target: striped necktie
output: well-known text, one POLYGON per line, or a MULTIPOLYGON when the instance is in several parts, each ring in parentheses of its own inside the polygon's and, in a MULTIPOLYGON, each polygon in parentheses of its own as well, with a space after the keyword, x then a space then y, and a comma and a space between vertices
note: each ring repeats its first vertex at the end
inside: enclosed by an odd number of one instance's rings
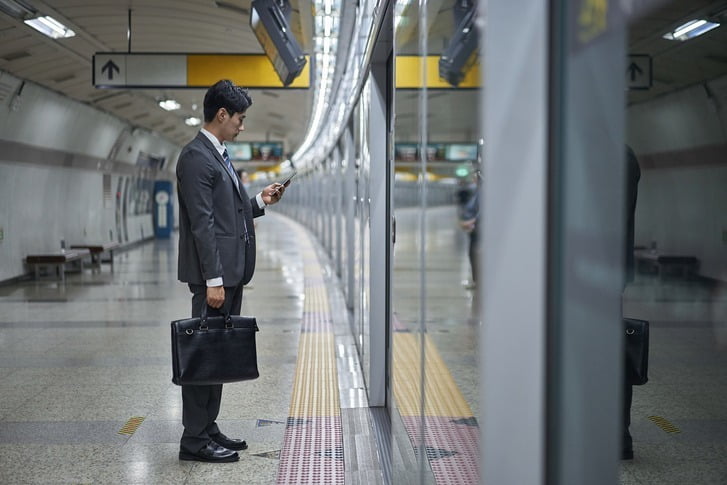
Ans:
POLYGON ((239 189, 239 183, 237 175, 231 163, 227 150, 225 148, 222 155, 225 162, 227 168, 237 188, 238 186, 239 189))

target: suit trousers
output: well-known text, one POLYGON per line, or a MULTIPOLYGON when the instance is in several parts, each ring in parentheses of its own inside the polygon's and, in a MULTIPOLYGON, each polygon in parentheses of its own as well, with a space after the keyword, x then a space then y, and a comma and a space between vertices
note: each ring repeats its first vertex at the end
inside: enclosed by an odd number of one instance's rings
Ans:
POLYGON ((630 417, 632 404, 633 388, 631 384, 624 378, 623 403, 623 415, 622 438, 622 452, 633 451, 633 440, 629 428, 631 423, 631 419, 630 417))
MULTIPOLYGON (((222 384, 217 385, 182 385, 183 420, 184 430, 180 443, 180 449, 185 452, 196 453, 208 444, 211 440, 210 436, 220 432, 216 422, 220 407, 222 392, 222 384)), ((243 289, 244 285, 240 284, 236 287, 225 287, 225 299, 224 308, 229 308, 230 315, 240 315, 243 289)), ((206 286, 189 284, 189 288, 192 293, 192 317, 199 317, 206 302, 206 286)), ((208 306, 207 311, 208 316, 214 316, 222 314, 221 309, 214 309, 208 306)))

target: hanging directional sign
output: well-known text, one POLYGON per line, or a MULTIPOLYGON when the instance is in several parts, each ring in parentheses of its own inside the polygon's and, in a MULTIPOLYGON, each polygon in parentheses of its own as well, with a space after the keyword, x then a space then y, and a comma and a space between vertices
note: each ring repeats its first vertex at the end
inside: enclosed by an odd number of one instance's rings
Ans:
MULTIPOLYGON (((187 54, 165 53, 96 53, 93 57, 93 85, 98 88, 206 88, 221 79, 229 79, 237 84, 251 88, 283 88, 271 62, 264 54, 187 54)), ((310 72, 308 62, 302 73, 285 89, 296 88, 308 88, 310 83, 310 72)))
POLYGON ((627 87, 632 90, 644 90, 649 89, 652 85, 652 58, 648 55, 629 55, 627 60, 626 77, 627 87))

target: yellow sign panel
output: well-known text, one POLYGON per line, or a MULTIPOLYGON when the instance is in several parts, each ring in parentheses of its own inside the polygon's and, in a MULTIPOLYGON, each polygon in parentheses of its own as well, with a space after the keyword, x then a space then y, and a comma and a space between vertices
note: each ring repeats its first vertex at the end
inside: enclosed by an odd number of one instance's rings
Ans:
POLYGON ((607 24, 608 18, 608 0, 586 0, 581 5, 581 9, 578 17, 579 33, 579 39, 582 43, 589 42, 606 31, 608 26, 607 24))
MULTIPOLYGON (((220 79, 228 79, 236 84, 249 88, 269 88, 284 87, 277 74, 271 62, 266 55, 243 55, 187 54, 187 85, 207 87, 212 85, 220 79)), ((308 88, 310 84, 309 57, 303 72, 286 88, 308 88)))
POLYGON ((480 88, 479 70, 479 63, 472 66, 463 79, 459 86, 455 87, 439 77, 439 56, 396 56, 396 77, 395 84, 397 89, 419 89, 423 87, 422 76, 422 67, 421 60, 425 58, 426 64, 426 87, 429 89, 445 89, 480 88))

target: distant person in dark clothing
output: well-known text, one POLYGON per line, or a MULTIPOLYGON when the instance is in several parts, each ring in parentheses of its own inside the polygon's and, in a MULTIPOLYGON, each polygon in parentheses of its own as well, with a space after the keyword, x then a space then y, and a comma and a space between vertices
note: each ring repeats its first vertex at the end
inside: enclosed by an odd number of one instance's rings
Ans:
MULTIPOLYGON (((623 290, 629 282, 633 281, 635 272, 634 261, 635 219, 635 213, 639 182, 641 174, 640 168, 635 154, 631 148, 627 146, 626 151, 626 209, 627 223, 625 237, 625 280, 623 286, 623 290)), ((632 437, 629 430, 633 388, 626 378, 624 373, 623 427, 622 448, 622 459, 629 460, 634 458, 632 437)))
POLYGON ((472 278, 472 283, 467 287, 471 289, 476 287, 478 279, 479 251, 479 246, 478 242, 479 236, 479 203, 480 171, 476 169, 475 174, 477 183, 468 200, 461 208, 460 213, 460 227, 469 234, 469 247, 468 254, 471 268, 472 278))
POLYGON ((455 200, 457 205, 458 213, 461 217, 462 212, 467 204, 471 198, 476 188, 476 184, 471 182, 471 180, 467 178, 459 179, 457 191, 455 193, 455 200))

